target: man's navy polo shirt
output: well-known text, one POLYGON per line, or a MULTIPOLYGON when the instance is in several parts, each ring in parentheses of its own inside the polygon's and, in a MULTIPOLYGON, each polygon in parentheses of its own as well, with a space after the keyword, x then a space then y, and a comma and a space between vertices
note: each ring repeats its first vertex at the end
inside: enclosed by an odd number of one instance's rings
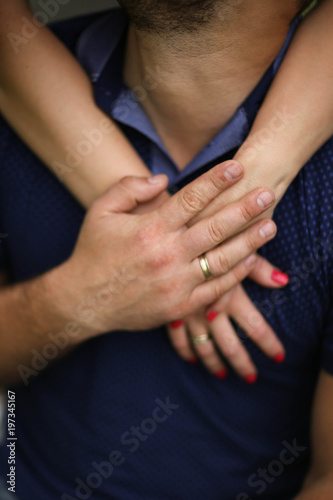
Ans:
MULTIPOLYGON (((333 140, 329 140, 311 160, 296 178, 275 212, 279 235, 260 251, 273 263, 291 275, 290 284, 282 291, 267 290, 249 281, 245 285, 250 297, 264 314, 285 345, 287 352, 286 362, 280 367, 266 357, 248 340, 244 342, 259 370, 259 381, 250 387, 231 372, 226 381, 215 380, 202 366, 189 365, 178 358, 171 347, 164 329, 142 332, 118 332, 92 339, 24 385, 15 387, 17 411, 17 494, 20 500, 86 499, 107 500, 247 500, 251 499, 290 500, 300 488, 308 467, 311 450, 309 433, 312 402, 318 374, 321 367, 333 375, 333 315, 332 311, 333 255, 333 140)), ((40 274, 66 260, 72 252, 85 213, 66 190, 25 146, 5 122, 0 122, 0 233, 9 235, 0 243, 1 267, 8 271, 13 281, 20 281, 40 274)), ((105 27, 102 14, 60 23, 54 30, 73 52, 78 44, 79 55, 86 68, 94 73, 97 102, 108 112, 119 110, 126 90, 120 82, 124 38, 121 31, 106 30, 114 45, 112 54, 105 55, 110 48, 109 40, 98 37, 105 27), (96 21, 98 29, 90 27, 96 21)), ((125 106, 132 106, 130 115, 118 117, 126 134, 153 171, 167 170, 173 183, 192 171, 190 166, 179 177, 140 108, 129 98, 125 106)), ((254 110, 267 89, 267 79, 274 77, 271 70, 228 125, 192 163, 193 170, 240 144, 247 134, 254 110)), ((6 480, 8 450, 4 444, 1 450, 0 469, 6 480)), ((110 15, 118 23, 118 13, 110 15)))

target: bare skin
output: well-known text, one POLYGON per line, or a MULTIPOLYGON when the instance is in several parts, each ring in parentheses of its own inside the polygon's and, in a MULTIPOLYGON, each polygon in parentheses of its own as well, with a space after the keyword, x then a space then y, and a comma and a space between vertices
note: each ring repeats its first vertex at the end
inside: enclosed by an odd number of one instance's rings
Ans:
MULTIPOLYGON (((22 28, 22 16, 29 17, 25 0, 13 0, 10 4, 0 1, 0 45, 2 62, 0 76, 0 103, 3 113, 25 140, 59 176, 59 164, 65 165, 66 149, 69 144, 73 147, 82 139, 82 130, 99 128, 101 123, 108 123, 109 130, 100 146, 74 170, 68 164, 61 176, 65 184, 86 208, 110 186, 125 175, 132 173, 149 175, 148 171, 127 141, 108 117, 94 105, 90 82, 75 60, 46 28, 40 28, 28 44, 21 44, 15 58, 7 37, 8 31, 19 33, 22 28)), ((272 2, 260 3, 261 24, 257 39, 251 41, 251 50, 246 59, 242 56, 247 45, 243 38, 235 44, 230 36, 232 26, 241 25, 246 37, 249 24, 241 20, 257 16, 244 1, 229 2, 226 9, 221 3, 214 13, 213 23, 220 32, 217 40, 217 31, 201 33, 196 39, 184 38, 180 52, 175 39, 167 44, 170 53, 175 55, 174 61, 166 60, 172 71, 176 69, 186 76, 187 93, 183 92, 178 78, 167 79, 160 87, 162 94, 153 91, 149 94, 146 105, 154 115, 154 104, 159 105, 161 122, 156 122, 178 161, 180 167, 204 145, 231 116, 237 104, 250 90, 277 52, 293 9, 285 1, 282 10, 277 13, 277 4, 271 12, 272 2), (166 106, 162 91, 169 92, 179 111, 175 116, 179 121, 177 141, 170 134, 170 107, 166 106), (202 98, 207 81, 203 71, 212 71, 208 96, 217 100, 212 107, 206 98, 206 105, 210 112, 209 121, 202 112, 202 98), (238 64, 247 76, 241 86, 231 63, 232 58, 238 59, 238 64), (219 64, 214 69, 210 63, 223 56, 226 62, 222 75, 219 64), (260 42, 270 30, 269 44, 265 41, 266 53, 261 53, 260 42), (185 100, 189 97, 194 105, 192 115, 188 115, 185 100), (194 61, 193 54, 200 63, 200 72, 187 61, 194 61), (181 127, 185 116, 192 127, 181 127), (175 97, 178 91, 183 100, 180 104, 175 97), (236 7, 238 15, 232 19, 236 7), (185 51, 189 57, 184 59, 185 51)), ((267 185, 275 191, 277 203, 303 164, 331 133, 332 111, 329 101, 332 64, 327 63, 331 55, 326 39, 317 35, 325 31, 330 35, 330 20, 333 15, 333 1, 327 0, 311 14, 297 34, 291 49, 257 118, 251 133, 236 157, 246 165, 244 178, 212 203, 199 217, 214 213, 259 186, 267 185), (284 127, 274 128, 274 139, 267 144, 260 141, 261 131, 269 130, 277 113, 285 110, 293 119, 284 127), (320 86, 315 76, 321 73, 320 86), (307 87, 302 84, 306 77, 307 87)), ((193 336, 202 331, 211 332, 220 345, 228 344, 223 351, 226 357, 231 350, 234 367, 243 376, 256 373, 256 369, 232 330, 229 317, 235 319, 254 340, 262 338, 261 344, 267 354, 273 357, 283 354, 283 349, 268 325, 239 286, 208 309, 208 317, 220 313, 212 323, 206 320, 206 311, 202 311, 195 319, 189 318, 184 322, 193 336), (242 316, 233 304, 241 304, 242 316), (222 324, 224 337, 220 338, 222 324)), ((186 360, 192 360, 194 354, 183 324, 176 329, 169 328, 170 338, 177 351, 186 360)), ((257 257, 255 265, 248 275, 264 286, 282 286, 270 278, 275 268, 257 257)), ((225 367, 210 344, 208 349, 198 348, 197 354, 214 374, 219 374, 225 367)), ((144 212, 159 205, 168 196, 164 193, 155 199, 138 207, 136 211, 144 212)), ((163 53, 163 39, 159 37, 154 58, 163 53)), ((143 54, 142 63, 137 76, 141 79, 144 62, 150 60, 143 54)), ((130 37, 138 36, 133 28, 130 37)), ((265 215, 273 214, 272 208, 265 215)))

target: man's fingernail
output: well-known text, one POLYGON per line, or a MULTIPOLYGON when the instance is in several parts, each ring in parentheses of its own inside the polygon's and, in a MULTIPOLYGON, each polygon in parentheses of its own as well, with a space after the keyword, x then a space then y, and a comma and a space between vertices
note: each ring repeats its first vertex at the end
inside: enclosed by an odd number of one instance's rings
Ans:
POLYGON ((283 363, 285 360, 285 353, 282 352, 278 354, 273 358, 276 363, 283 363))
POLYGON ((274 223, 272 222, 267 222, 260 228, 259 232, 261 237, 265 239, 273 236, 276 232, 276 227, 274 223))
POLYGON ((161 174, 154 176, 148 178, 148 182, 152 184, 158 184, 162 183, 165 179, 165 176, 161 174))
POLYGON ((251 374, 244 377, 245 382, 249 384, 253 384, 257 381, 258 377, 256 374, 251 374))
POLYGON ((198 359, 195 357, 192 358, 187 361, 191 364, 196 364, 198 363, 198 359))
POLYGON ((222 380, 226 378, 227 378, 228 374, 229 373, 225 370, 221 370, 215 374, 218 379, 222 380))
POLYGON ((206 316, 206 318, 208 322, 212 322, 218 315, 218 312, 214 311, 209 312, 206 316))
POLYGON ((232 180, 238 178, 242 174, 242 170, 239 165, 235 163, 235 164, 230 165, 226 170, 224 175, 228 180, 232 180))
POLYGON ((287 285, 289 281, 289 276, 281 271, 277 270, 274 270, 271 276, 271 279, 275 282, 281 285, 287 285))
POLYGON ((268 207, 272 203, 274 198, 273 197, 272 193, 271 193, 267 191, 265 192, 263 192, 258 196, 257 201, 258 205, 262 208, 268 207))
POLYGON ((175 321, 170 323, 170 325, 172 329, 176 329, 180 327, 184 324, 184 321, 182 320, 177 320, 175 321))
POLYGON ((245 265, 250 268, 251 267, 254 265, 257 259, 256 255, 252 255, 248 257, 245 261, 245 265))

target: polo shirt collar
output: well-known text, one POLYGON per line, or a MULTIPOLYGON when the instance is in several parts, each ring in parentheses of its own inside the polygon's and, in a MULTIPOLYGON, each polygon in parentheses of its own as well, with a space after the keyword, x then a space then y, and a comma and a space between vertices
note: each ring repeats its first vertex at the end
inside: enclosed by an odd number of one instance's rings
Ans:
MULTIPOLYGON (((138 89, 136 95, 126 87, 123 81, 123 65, 129 22, 126 14, 123 9, 114 9, 89 27, 80 37, 77 48, 77 55, 82 64, 88 72, 95 85, 95 98, 98 106, 120 123, 137 130, 152 142, 153 166, 158 162, 161 167, 156 173, 164 172, 169 176, 170 180, 177 181, 190 174, 204 164, 209 162, 240 146, 248 134, 260 106, 283 59, 295 31, 300 21, 300 15, 293 21, 284 44, 275 60, 251 94, 242 104, 228 123, 214 138, 180 173, 157 133, 153 125, 140 104, 140 99, 144 98, 146 90, 144 85, 138 89)), ((157 80, 161 77, 158 70, 149 68, 150 76, 157 80)))

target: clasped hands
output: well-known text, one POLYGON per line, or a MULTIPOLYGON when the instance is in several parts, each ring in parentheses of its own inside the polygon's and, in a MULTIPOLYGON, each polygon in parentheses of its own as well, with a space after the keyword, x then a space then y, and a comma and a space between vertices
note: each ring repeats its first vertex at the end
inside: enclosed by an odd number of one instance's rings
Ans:
POLYGON ((150 179, 130 177, 125 178, 94 203, 86 216, 73 254, 63 266, 67 293, 67 317, 73 317, 73 306, 79 302, 103 296, 108 298, 91 319, 76 317, 82 331, 80 341, 100 334, 117 330, 143 330, 167 324, 172 344, 183 359, 192 362, 200 358, 210 371, 219 378, 224 378, 227 372, 220 354, 224 356, 238 373, 249 383, 255 381, 258 372, 232 326, 228 317, 233 318, 267 355, 278 362, 284 359, 284 348, 273 331, 252 303, 240 284, 248 276, 264 286, 277 287, 282 286, 272 280, 273 266, 254 252, 276 235, 275 223, 267 218, 258 220, 274 206, 275 198, 271 190, 263 188, 256 189, 239 200, 222 207, 211 214, 210 207, 227 190, 240 180, 243 174, 243 167, 238 162, 229 161, 215 167, 170 198, 166 196, 167 178, 161 174, 150 179), (214 279, 206 282, 199 261, 201 255, 206 255, 214 279), (194 346, 190 339, 205 334, 209 331, 213 339, 194 346), (145 206, 150 207, 148 212, 140 213, 145 206), (152 209, 152 202, 159 206, 152 209))

